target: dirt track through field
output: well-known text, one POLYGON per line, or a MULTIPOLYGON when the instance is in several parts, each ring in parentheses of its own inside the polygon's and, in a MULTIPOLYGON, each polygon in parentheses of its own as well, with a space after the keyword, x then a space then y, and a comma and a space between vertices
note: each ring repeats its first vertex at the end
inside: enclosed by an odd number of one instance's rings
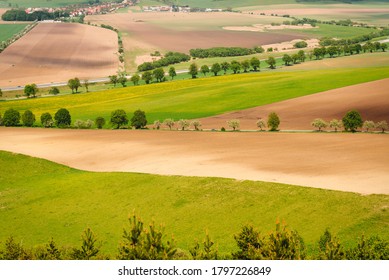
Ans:
POLYGON ((201 119, 202 127, 208 129, 225 127, 228 128, 227 121, 233 119, 239 119, 241 129, 252 130, 258 129, 256 125, 257 120, 261 118, 266 121, 268 116, 271 112, 275 112, 279 115, 281 122, 280 129, 285 130, 312 130, 311 122, 317 118, 321 118, 328 122, 333 119, 342 119, 345 113, 354 109, 358 110, 361 114, 364 120, 371 120, 376 122, 384 120, 389 121, 389 79, 382 80, 331 90, 315 94, 258 107, 248 109, 224 114, 212 117, 201 119))
POLYGON ((59 23, 40 23, 39 25, 0 54, 0 87, 15 86, 23 86, 32 83, 39 83, 62 82, 75 77, 82 79, 88 79, 104 77, 116 72, 118 68, 118 57, 116 53, 118 49, 117 36, 115 32, 109 30, 81 24, 59 23))
POLYGON ((46 159, 80 169, 94 171, 114 171, 150 173, 167 175, 208 176, 277 182, 337 190, 356 192, 364 194, 389 194, 389 136, 380 134, 362 134, 266 133, 240 133, 161 131, 148 131, 76 130, 9 128, 0 127, 0 149, 29 155, 46 159))

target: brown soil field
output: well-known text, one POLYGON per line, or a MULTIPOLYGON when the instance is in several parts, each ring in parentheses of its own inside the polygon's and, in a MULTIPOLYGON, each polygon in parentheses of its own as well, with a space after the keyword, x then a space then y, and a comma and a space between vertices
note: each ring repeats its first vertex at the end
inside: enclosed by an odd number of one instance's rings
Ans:
POLYGON ((364 120, 380 121, 385 120, 389 123, 389 79, 386 79, 377 81, 346 87, 323 92, 267 105, 239 111, 224 114, 212 117, 201 119, 202 124, 202 128, 209 129, 213 128, 218 129, 223 126, 228 128, 227 121, 233 119, 239 119, 241 129, 256 130, 256 121, 260 118, 267 120, 267 116, 272 112, 276 112, 279 116, 281 121, 280 129, 285 130, 312 130, 311 122, 316 118, 321 118, 327 121, 334 119, 341 119, 347 111, 354 109, 358 110, 361 114, 364 120))
MULTIPOLYGON (((234 24, 248 24, 261 23, 260 17, 255 17, 251 15, 245 15, 233 13, 177 13, 133 13, 129 13, 88 16, 85 21, 89 21, 94 24, 108 24, 122 31, 124 46, 127 52, 126 63, 133 70, 136 68, 135 57, 145 55, 156 50, 163 51, 176 51, 188 53, 190 49, 197 48, 204 48, 226 46, 253 47, 259 45, 265 45, 289 41, 296 39, 304 39, 308 37, 304 35, 291 33, 285 34, 275 31, 263 33, 248 32, 223 30, 223 27, 234 22, 234 24)), ((268 19, 265 19, 265 23, 270 23, 268 19)), ((273 16, 273 21, 278 21, 273 16)))
POLYGON ((4 87, 9 86, 23 86, 30 83, 45 83, 66 81, 71 78, 77 77, 81 79, 88 79, 108 76, 117 71, 119 62, 117 54, 118 46, 116 33, 109 30, 81 24, 59 23, 41 23, 31 31, 9 47, 0 54, 0 86, 4 87))
POLYGON ((389 194, 389 157, 385 156, 389 153, 388 135, 379 134, 291 133, 195 132, 167 131, 89 130, 77 130, 10 128, 0 127, 0 149, 35 156, 80 169, 100 172, 105 171, 136 172, 169 175, 225 177, 243 180, 256 180, 285 183, 313 187, 370 194, 389 194))

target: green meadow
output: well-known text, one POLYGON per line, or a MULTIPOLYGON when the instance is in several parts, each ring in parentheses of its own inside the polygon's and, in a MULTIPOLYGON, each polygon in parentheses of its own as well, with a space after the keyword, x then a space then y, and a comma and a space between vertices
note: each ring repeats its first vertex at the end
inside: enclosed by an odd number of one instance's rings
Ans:
POLYGON ((117 109, 123 109, 130 113, 138 109, 145 110, 150 124, 155 119, 178 118, 190 119, 204 117, 231 111, 249 108, 316 93, 323 91, 389 77, 389 65, 380 67, 356 68, 340 68, 325 70, 310 70, 287 72, 278 72, 254 73, 182 80, 178 81, 124 88, 119 87, 115 89, 98 92, 60 96, 56 97, 40 98, 0 102, 0 113, 4 114, 5 109, 13 108, 20 111, 31 109, 38 117, 45 112, 49 112, 53 114, 60 108, 67 108, 71 113, 73 120, 80 119, 95 119, 98 115, 109 119, 111 112, 117 109))
POLYGON ((90 227, 102 242, 102 250, 107 253, 115 254, 123 229, 128 223, 127 219, 134 211, 142 217, 146 224, 154 220, 158 224, 164 224, 167 237, 173 235, 178 247, 187 251, 193 244, 195 239, 203 240, 206 229, 216 242, 221 253, 227 253, 236 250, 233 236, 238 233, 243 225, 252 224, 264 233, 274 230, 276 220, 284 221, 292 228, 298 231, 311 251, 315 249, 315 243, 327 227, 340 238, 345 246, 353 245, 362 234, 369 236, 377 234, 384 238, 389 239, 389 214, 388 210, 389 196, 383 195, 375 195, 363 196, 358 194, 294 186, 282 184, 214 178, 203 178, 125 173, 97 173, 80 171, 44 160, 0 151, 0 218, 0 241, 4 242, 11 235, 26 246, 42 244, 53 238, 59 245, 77 245, 80 241, 80 235, 85 228, 90 227))
POLYGON ((23 30, 28 24, 0 24, 0 42, 3 41, 5 41, 11 38, 16 34, 23 30))

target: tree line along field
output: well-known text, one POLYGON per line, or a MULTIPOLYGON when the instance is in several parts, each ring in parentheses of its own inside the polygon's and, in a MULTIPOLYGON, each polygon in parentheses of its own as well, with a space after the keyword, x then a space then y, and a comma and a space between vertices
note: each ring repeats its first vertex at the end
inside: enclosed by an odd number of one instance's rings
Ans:
POLYGON ((216 243, 220 253, 225 254, 236 250, 233 236, 238 233, 243 225, 251 224, 263 233, 273 230, 276 220, 284 221, 302 236, 310 253, 318 249, 315 243, 327 227, 338 236, 345 247, 353 245, 363 233, 366 236, 378 235, 386 240, 389 238, 387 205, 389 201, 387 195, 373 195, 363 196, 358 194, 300 187, 275 183, 230 180, 226 179, 167 176, 127 173, 98 173, 81 171, 40 159, 0 151, 0 161, 2 168, 2 175, 0 179, 0 209, 2 217, 0 228, 0 240, 3 241, 12 235, 16 241, 28 246, 47 243, 52 237, 58 245, 76 245, 80 243, 80 235, 85 228, 90 227, 103 242, 101 251, 112 254, 117 252, 118 242, 121 238, 122 230, 127 224, 127 219, 135 210, 147 223, 153 221, 165 224, 165 234, 170 238, 173 234, 178 248, 185 250, 193 246, 196 237, 201 242, 206 230, 216 243))
POLYGON ((5 41, 11 38, 12 38, 12 36, 18 33, 24 29, 28 24, 0 24, 0 42, 5 41))
POLYGON ((117 109, 123 109, 128 112, 132 112, 140 108, 147 113, 149 124, 158 119, 162 120, 166 118, 183 119, 191 119, 205 117, 223 113, 272 103, 288 99, 355 84, 381 79, 388 77, 388 66, 381 67, 357 68, 340 68, 325 70, 284 72, 253 73, 241 75, 233 75, 177 81, 173 83, 164 83, 125 88, 120 88, 99 92, 61 96, 53 98, 43 98, 13 101, 0 102, 0 111, 2 115, 7 109, 12 108, 20 111, 31 110, 37 117, 46 112, 53 114, 60 108, 67 108, 71 113, 73 120, 79 119, 83 120, 94 119, 99 116, 109 119, 111 112, 117 109))
MULTIPOLYGON (((1 1, 0 2, 0 7, 5 8, 16 8, 21 7, 19 8, 38 7, 61 7, 63 6, 82 3, 83 4, 88 2, 88 0, 36 0, 32 1, 26 0, 3 0, 1 1)), ((108 0, 100 0, 100 2, 111 2, 108 0)))

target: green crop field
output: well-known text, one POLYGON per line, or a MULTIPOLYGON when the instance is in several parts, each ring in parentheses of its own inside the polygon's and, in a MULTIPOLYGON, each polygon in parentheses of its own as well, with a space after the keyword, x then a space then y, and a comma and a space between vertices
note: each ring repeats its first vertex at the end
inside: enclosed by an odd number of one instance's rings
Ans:
POLYGON ((24 29, 28 24, 0 24, 0 42, 3 41, 5 41, 11 38, 12 38, 12 36, 18 33, 24 29))
POLYGON ((346 86, 385 78, 389 77, 389 66, 381 67, 357 68, 340 68, 325 70, 282 72, 255 73, 183 80, 179 81, 125 88, 120 88, 99 92, 24 100, 0 102, 0 113, 4 114, 5 109, 12 108, 22 111, 29 109, 39 116, 45 112, 55 113, 59 108, 68 108, 74 120, 79 119, 95 119, 98 115, 109 119, 110 113, 117 109, 123 109, 128 112, 132 112, 140 108, 146 112, 149 122, 158 119, 162 120, 169 117, 177 119, 182 118, 189 119, 210 116, 226 112, 268 104, 288 99, 346 86))
POLYGON ((89 226, 103 242, 102 251, 114 254, 121 236, 123 227, 127 225, 127 217, 135 210, 147 224, 153 220, 158 224, 164 223, 167 236, 174 235, 178 247, 188 251, 196 238, 202 240, 207 229, 212 238, 217 242, 220 252, 227 253, 235 250, 233 235, 237 233, 243 225, 250 223, 265 233, 273 230, 277 219, 284 221, 292 228, 299 232, 311 250, 315 247, 315 243, 327 227, 339 236, 345 245, 355 242, 362 234, 371 235, 378 234, 385 239, 389 238, 389 214, 387 210, 389 196, 381 195, 362 196, 357 194, 271 183, 212 178, 202 178, 124 173, 98 173, 79 171, 44 160, 4 152, 0 152, 1 171, 0 176, 0 240, 3 241, 11 235, 28 246, 46 243, 52 236, 59 245, 77 245, 83 230, 89 226))

